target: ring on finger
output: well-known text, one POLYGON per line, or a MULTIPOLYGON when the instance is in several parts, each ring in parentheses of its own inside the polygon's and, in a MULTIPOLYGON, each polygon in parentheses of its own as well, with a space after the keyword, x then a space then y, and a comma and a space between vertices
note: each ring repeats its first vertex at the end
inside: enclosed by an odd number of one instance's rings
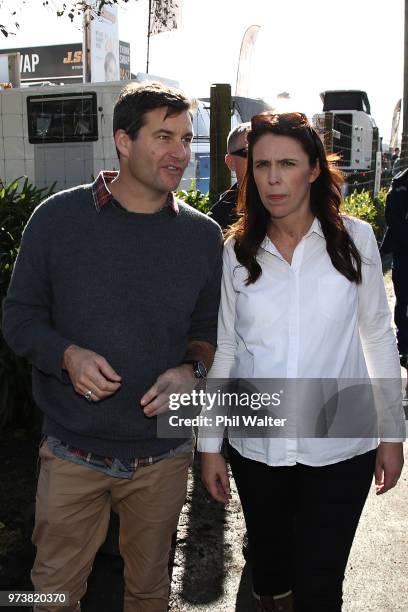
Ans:
POLYGON ((89 390, 85 392, 84 397, 88 402, 92 402, 92 396, 93 394, 91 390, 89 390))

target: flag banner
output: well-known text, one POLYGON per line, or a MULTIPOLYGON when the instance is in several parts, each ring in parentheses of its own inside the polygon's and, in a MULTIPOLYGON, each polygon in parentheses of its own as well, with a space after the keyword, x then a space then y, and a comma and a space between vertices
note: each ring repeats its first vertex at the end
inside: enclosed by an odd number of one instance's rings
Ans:
POLYGON ((393 115, 392 124, 390 143, 390 150, 394 149, 397 146, 399 129, 401 110, 402 99, 399 99, 395 107, 393 115))
POLYGON ((249 97, 249 89, 251 70, 251 66, 254 52, 255 44, 260 29, 260 25, 253 25, 248 27, 243 37, 241 45, 240 54, 238 65, 236 87, 235 96, 249 97))
POLYGON ((150 27, 150 35, 158 34, 162 32, 173 30, 178 28, 180 23, 181 0, 151 0, 150 27))

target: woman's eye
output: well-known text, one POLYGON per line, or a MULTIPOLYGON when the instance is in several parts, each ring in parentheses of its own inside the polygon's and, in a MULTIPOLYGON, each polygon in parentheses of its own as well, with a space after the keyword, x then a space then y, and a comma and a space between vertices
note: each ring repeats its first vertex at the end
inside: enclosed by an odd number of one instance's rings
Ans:
POLYGON ((164 141, 168 139, 168 136, 163 134, 161 136, 160 134, 158 138, 160 138, 158 139, 164 141))

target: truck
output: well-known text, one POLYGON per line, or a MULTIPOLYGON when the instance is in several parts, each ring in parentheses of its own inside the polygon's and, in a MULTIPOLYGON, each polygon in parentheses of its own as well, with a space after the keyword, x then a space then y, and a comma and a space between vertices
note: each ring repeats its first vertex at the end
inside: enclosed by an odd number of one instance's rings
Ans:
MULTIPOLYGON (((3 185, 23 176, 38 187, 49 187, 55 183, 55 189, 60 190, 91 181, 103 169, 119 169, 118 159, 112 135, 113 106, 125 82, 93 83, 8 89, 0 91, 0 179, 3 185)), ((183 179, 183 187, 189 185, 196 174, 196 161, 193 155, 183 179)), ((145 75, 138 73, 136 81, 145 81, 145 75)), ((198 139, 195 148, 199 152, 202 147, 198 139)), ((160 80, 174 86, 174 81, 160 80)))
POLYGON ((367 92, 359 90, 332 90, 322 92, 320 96, 323 104, 323 111, 314 115, 312 119, 312 124, 321 136, 327 152, 340 156, 336 164, 341 170, 345 178, 345 194, 355 190, 360 191, 364 189, 376 194, 380 188, 381 172, 381 149, 378 129, 372 116, 367 92))

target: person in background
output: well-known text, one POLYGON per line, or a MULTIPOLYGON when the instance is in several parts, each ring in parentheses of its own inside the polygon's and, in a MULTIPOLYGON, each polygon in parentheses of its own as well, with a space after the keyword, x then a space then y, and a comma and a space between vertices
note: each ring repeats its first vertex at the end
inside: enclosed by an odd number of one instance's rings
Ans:
POLYGON ((394 319, 397 331, 397 340, 401 366, 408 369, 408 168, 393 179, 391 186, 386 198, 385 216, 387 228, 381 248, 382 253, 392 253, 392 278, 396 300, 394 314, 394 319))
MULTIPOLYGON (((171 541, 186 494, 187 474, 192 456, 192 437, 162 438, 157 435, 157 416, 168 409, 169 392, 191 390, 196 379, 205 377, 214 355, 221 272, 222 234, 216 223, 173 196, 191 155, 193 102, 180 91, 157 83, 130 84, 123 89, 113 111, 113 136, 119 159, 120 172, 102 171, 94 182, 55 194, 38 207, 26 226, 4 307, 3 334, 10 347, 33 364, 33 396, 44 414, 33 543, 38 548, 31 576, 36 592, 69 593, 70 604, 64 610, 78 612, 96 553, 106 538, 111 508, 118 513, 120 521, 119 546, 124 562, 124 612, 167 612, 169 593, 168 561, 171 541)), ((60 609, 49 603, 35 607, 35 612, 55 612, 60 609)))
POLYGON ((237 213, 236 209, 237 203, 239 186, 241 185, 246 172, 247 164, 247 148, 246 135, 251 123, 242 123, 232 130, 229 134, 227 140, 227 153, 225 156, 225 162, 231 172, 235 172, 237 180, 232 187, 222 194, 219 199, 210 210, 209 214, 220 226, 224 231, 237 220, 237 213))
POLYGON ((393 154, 391 156, 391 165, 393 165, 396 160, 396 159, 400 157, 400 150, 397 146, 394 150, 393 154))
MULTIPOLYGON (((296 428, 277 436, 229 436, 228 456, 243 508, 248 534, 254 596, 257 610, 275 612, 340 612, 342 607, 342 586, 347 560, 374 473, 377 493, 381 495, 396 485, 403 465, 402 443, 405 431, 398 354, 389 311, 376 239, 370 224, 340 214, 342 176, 333 164, 328 162, 322 141, 302 113, 266 113, 252 117, 248 140, 248 171, 237 209, 242 215, 229 231, 225 247, 217 348, 209 378, 240 380, 256 386, 256 380, 292 385, 297 401, 283 402, 281 416, 296 415, 295 428, 306 412, 312 416, 310 432, 319 421, 302 393, 301 380, 318 385, 341 385, 349 379, 391 379, 393 401, 382 406, 380 440, 376 428, 365 430, 365 418, 371 424, 372 404, 362 404, 356 396, 353 415, 343 420, 340 430, 317 429, 313 437, 296 428), (363 417, 363 429, 358 428, 358 417, 363 417)), ((227 504, 230 494, 228 473, 221 449, 224 433, 210 427, 205 436, 201 429, 198 448, 201 452, 203 481, 216 501, 227 504)), ((343 406, 350 410, 350 400, 346 396, 343 406)))
POLYGON ((105 81, 110 82, 119 80, 117 62, 114 54, 110 51, 105 55, 104 65, 105 81))

